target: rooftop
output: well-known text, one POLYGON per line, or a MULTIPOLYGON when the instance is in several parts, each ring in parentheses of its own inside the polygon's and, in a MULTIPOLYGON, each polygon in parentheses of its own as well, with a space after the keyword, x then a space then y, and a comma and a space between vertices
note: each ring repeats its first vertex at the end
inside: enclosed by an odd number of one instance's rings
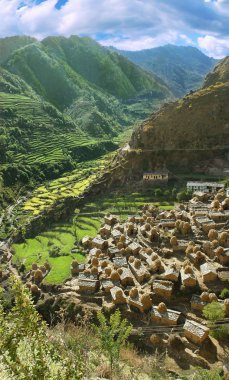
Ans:
POLYGON ((225 185, 222 183, 214 182, 210 182, 194 181, 188 181, 187 184, 187 186, 204 186, 217 187, 224 188, 225 185))

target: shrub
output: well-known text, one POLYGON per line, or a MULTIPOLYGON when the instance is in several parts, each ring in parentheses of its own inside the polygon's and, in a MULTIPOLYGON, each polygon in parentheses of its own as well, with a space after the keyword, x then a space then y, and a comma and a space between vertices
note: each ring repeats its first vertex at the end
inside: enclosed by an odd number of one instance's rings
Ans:
POLYGON ((120 351, 130 334, 132 329, 132 327, 126 319, 121 320, 121 314, 120 310, 116 310, 116 312, 110 316, 109 321, 107 321, 106 317, 102 312, 98 312, 97 315, 99 325, 95 327, 98 338, 100 343, 101 349, 105 351, 108 355, 110 364, 111 374, 111 379, 115 364, 117 363, 120 356, 120 351))
POLYGON ((224 299, 229 298, 229 289, 225 288, 221 291, 220 296, 220 298, 224 299))
POLYGON ((10 279, 12 296, 14 300, 13 305, 8 313, 4 312, 4 304, 3 289, 1 289, 0 312, 0 333, 1 337, 0 344, 0 367, 1 379, 8 380, 28 380, 32 379, 41 380, 45 379, 48 380, 79 380, 82 378, 80 368, 75 357, 73 360, 68 356, 61 356, 61 340, 58 345, 51 342, 48 337, 48 332, 46 324, 42 321, 39 315, 35 309, 28 292, 18 279, 13 277, 10 279))
POLYGON ((223 379, 220 374, 222 372, 218 369, 210 371, 205 369, 200 368, 195 375, 196 376, 195 379, 198 380, 221 380, 223 379))
POLYGON ((209 320, 209 326, 211 331, 211 335, 217 339, 219 339, 223 338, 228 334, 228 330, 226 326, 222 325, 218 326, 214 323, 225 318, 225 315, 224 306, 222 305, 218 302, 214 301, 203 308, 203 314, 205 318, 209 320))
POLYGON ((59 251, 61 251, 60 247, 54 245, 49 251, 49 256, 54 258, 57 257, 61 256, 61 252, 59 251))

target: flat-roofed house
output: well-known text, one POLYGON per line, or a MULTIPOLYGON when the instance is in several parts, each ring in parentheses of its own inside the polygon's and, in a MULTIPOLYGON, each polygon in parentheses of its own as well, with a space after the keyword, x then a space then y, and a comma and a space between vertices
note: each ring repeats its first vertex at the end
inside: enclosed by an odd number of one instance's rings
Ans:
POLYGON ((191 192, 201 191, 202 192, 210 193, 215 192, 221 189, 224 189, 225 185, 223 183, 213 182, 192 181, 191 181, 187 182, 187 190, 191 192))
POLYGON ((160 182, 167 183, 168 181, 168 172, 164 171, 157 171, 153 172, 147 172, 143 173, 143 181, 146 182, 153 182, 157 183, 160 182))

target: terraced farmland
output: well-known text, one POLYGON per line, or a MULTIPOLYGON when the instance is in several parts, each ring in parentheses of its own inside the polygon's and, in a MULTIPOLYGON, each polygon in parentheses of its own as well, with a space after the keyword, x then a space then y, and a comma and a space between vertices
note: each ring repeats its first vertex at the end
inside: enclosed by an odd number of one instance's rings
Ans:
POLYGON ((52 181, 46 183, 39 187, 34 190, 31 196, 22 206, 19 211, 20 215, 26 212, 33 216, 39 215, 42 211, 46 210, 54 205, 58 201, 60 201, 67 197, 81 197, 85 190, 94 182, 98 175, 104 168, 107 162, 110 158, 112 154, 109 154, 99 159, 78 164, 76 169, 69 174, 52 181))
POLYGON ((27 239, 23 244, 14 244, 13 248, 17 252, 13 258, 13 263, 19 267, 23 264, 27 270, 31 269, 32 263, 44 264, 47 260, 51 265, 51 270, 45 280, 46 283, 50 283, 57 284, 61 283, 70 276, 70 268, 72 260, 76 259, 83 264, 85 257, 80 252, 76 253, 71 253, 71 251, 74 247, 75 239, 73 226, 69 224, 54 226, 52 229, 40 234, 34 239, 27 239), (59 257, 51 257, 50 252, 53 246, 60 248, 59 257))
MULTIPOLYGON (((172 209, 174 206, 173 202, 155 202, 150 191, 143 193, 112 193, 109 195, 97 197, 96 199, 89 199, 80 209, 76 209, 75 213, 68 222, 59 224, 54 224, 53 227, 35 237, 34 239, 26 239, 25 243, 18 244, 14 244, 15 255, 13 261, 19 268, 23 263, 28 271, 34 261, 40 265, 47 261, 51 264, 52 268, 45 280, 46 283, 58 284, 62 282, 70 276, 70 271, 71 261, 75 258, 82 263, 86 259, 81 253, 79 243, 84 236, 95 236, 103 221, 104 215, 109 212, 117 214, 123 221, 129 215, 137 213, 140 207, 146 203, 155 204, 159 206, 163 209, 172 209), (52 246, 56 246, 60 248, 60 257, 50 257, 50 250, 52 246), (71 253, 72 249, 74 249, 74 253, 71 253)), ((62 187, 66 189, 66 185, 70 185, 75 179, 74 173, 69 176, 64 177, 59 180, 50 182, 49 195, 62 187)), ((47 201, 46 191, 49 192, 43 185, 30 201, 36 202, 37 208, 41 211, 43 200, 47 201)), ((53 201, 50 197, 50 204, 53 201)))

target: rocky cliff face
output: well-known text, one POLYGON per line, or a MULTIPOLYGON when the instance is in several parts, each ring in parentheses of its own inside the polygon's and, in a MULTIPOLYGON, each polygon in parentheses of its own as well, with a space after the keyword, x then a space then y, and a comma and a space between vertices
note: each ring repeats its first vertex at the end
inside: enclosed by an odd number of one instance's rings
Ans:
POLYGON ((193 172, 215 174, 222 174, 225 168, 229 168, 229 109, 228 105, 229 91, 229 56, 219 63, 213 72, 207 76, 203 88, 195 92, 191 92, 182 99, 175 102, 164 105, 158 112, 153 114, 149 119, 144 122, 133 132, 130 143, 130 149, 120 153, 119 158, 126 177, 141 179, 143 171, 165 168, 175 174, 180 172, 189 173, 193 172))

